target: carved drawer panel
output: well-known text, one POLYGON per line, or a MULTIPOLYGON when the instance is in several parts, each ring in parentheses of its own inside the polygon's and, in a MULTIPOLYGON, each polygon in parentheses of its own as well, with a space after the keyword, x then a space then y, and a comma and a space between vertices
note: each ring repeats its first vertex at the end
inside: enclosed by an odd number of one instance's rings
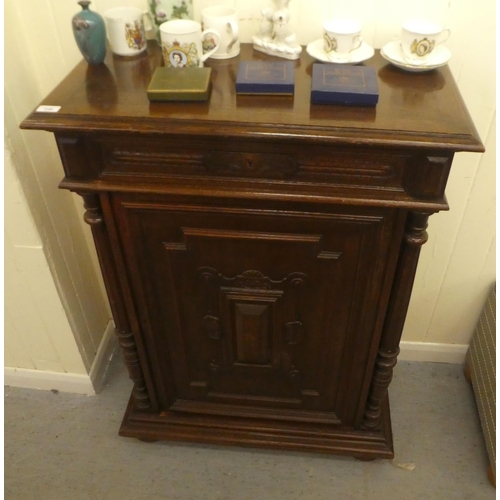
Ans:
POLYGON ((270 408, 279 409, 280 419, 310 422, 353 423, 361 408, 357 406, 368 386, 370 374, 366 364, 380 332, 377 318, 381 289, 391 243, 387 237, 396 221, 391 210, 332 209, 328 212, 301 213, 288 209, 265 209, 236 203, 230 206, 186 204, 159 197, 156 202, 147 202, 138 195, 115 198, 115 213, 127 229, 123 242, 134 287, 141 325, 148 325, 142 333, 147 340, 148 357, 158 368, 153 375, 161 408, 165 410, 265 418, 270 408))
POLYGON ((127 142, 110 139, 99 140, 102 164, 100 177, 104 179, 141 176, 141 180, 146 179, 160 181, 167 178, 169 183, 188 177, 200 179, 207 178, 244 181, 288 183, 310 185, 329 185, 347 188, 364 188, 396 192, 403 192, 403 179, 408 156, 377 150, 369 153, 347 148, 328 148, 310 145, 291 144, 287 150, 283 145, 263 142, 211 140, 204 138, 195 141, 179 139, 161 139, 149 138, 132 138, 127 142))

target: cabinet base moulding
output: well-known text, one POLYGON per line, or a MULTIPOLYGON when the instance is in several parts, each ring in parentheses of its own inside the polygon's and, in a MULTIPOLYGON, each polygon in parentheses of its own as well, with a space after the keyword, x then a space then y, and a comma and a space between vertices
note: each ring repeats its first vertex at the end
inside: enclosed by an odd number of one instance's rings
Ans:
POLYGON ((140 412, 134 409, 133 399, 130 400, 119 432, 120 436, 137 438, 143 441, 153 441, 157 440, 191 442, 229 446, 238 446, 345 455, 364 460, 379 458, 390 459, 394 458, 389 402, 387 396, 383 404, 380 430, 371 431, 357 430, 345 425, 311 424, 299 424, 289 422, 227 416, 223 418, 217 416, 193 414, 185 412, 166 411, 159 413, 140 412))

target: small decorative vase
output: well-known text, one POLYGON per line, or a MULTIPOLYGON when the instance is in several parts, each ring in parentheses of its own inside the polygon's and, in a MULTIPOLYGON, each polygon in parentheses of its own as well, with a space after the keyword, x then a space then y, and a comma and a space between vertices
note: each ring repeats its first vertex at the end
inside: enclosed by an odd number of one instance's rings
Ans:
POLYGON ((159 26, 163 23, 175 19, 193 19, 193 0, 148 0, 150 14, 152 19, 152 23, 159 42, 160 42, 160 35, 159 26))
POLYGON ((105 23, 102 17, 97 13, 89 10, 90 1, 82 0, 77 3, 82 7, 82 11, 76 14, 72 20, 72 26, 75 39, 79 49, 86 61, 90 64, 101 64, 104 60, 106 53, 106 32, 105 23))

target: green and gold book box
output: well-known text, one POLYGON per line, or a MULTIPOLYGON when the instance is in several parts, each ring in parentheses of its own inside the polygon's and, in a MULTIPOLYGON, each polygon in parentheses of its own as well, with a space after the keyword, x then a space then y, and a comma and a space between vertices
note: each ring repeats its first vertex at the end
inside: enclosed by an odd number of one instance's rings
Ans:
POLYGON ((148 99, 152 102, 185 101, 207 101, 209 96, 211 68, 184 68, 158 67, 153 76, 147 90, 148 99))

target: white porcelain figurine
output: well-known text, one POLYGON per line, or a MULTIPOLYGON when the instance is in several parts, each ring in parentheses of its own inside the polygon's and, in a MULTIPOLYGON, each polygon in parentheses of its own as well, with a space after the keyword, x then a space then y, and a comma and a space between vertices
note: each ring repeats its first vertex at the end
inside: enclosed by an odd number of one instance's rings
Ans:
POLYGON ((254 49, 271 55, 293 60, 298 59, 302 49, 297 42, 295 33, 293 33, 288 25, 290 18, 290 13, 288 7, 290 0, 273 0, 275 8, 266 8, 261 11, 262 18, 258 35, 255 35, 252 40, 254 49))

